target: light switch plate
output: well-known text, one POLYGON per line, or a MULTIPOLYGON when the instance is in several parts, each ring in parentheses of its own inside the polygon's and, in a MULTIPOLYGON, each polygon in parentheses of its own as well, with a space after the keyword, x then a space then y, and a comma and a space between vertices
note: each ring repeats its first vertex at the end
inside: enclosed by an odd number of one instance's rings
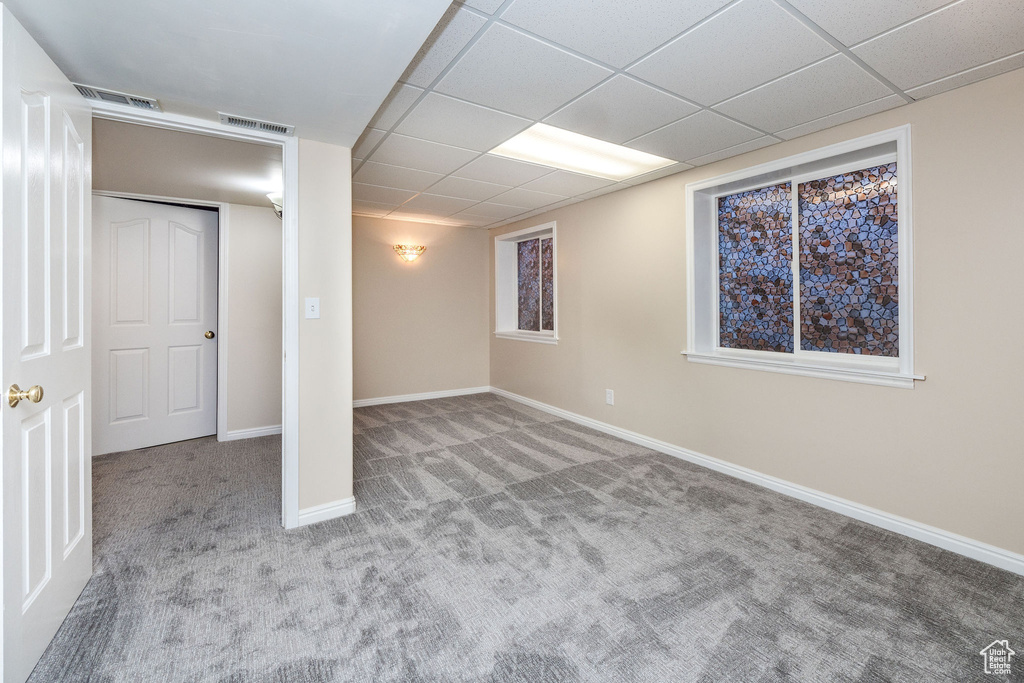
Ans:
POLYGON ((320 319, 320 302, 318 297, 307 297, 305 300, 305 319, 320 319))

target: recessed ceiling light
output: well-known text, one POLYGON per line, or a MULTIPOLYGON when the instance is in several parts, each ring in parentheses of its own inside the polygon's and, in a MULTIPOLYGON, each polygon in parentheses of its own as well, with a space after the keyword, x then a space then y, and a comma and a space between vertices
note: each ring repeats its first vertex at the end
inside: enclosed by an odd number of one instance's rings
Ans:
POLYGON ((491 150, 492 154, 616 181, 624 180, 672 165, 675 161, 540 123, 536 124, 491 150))

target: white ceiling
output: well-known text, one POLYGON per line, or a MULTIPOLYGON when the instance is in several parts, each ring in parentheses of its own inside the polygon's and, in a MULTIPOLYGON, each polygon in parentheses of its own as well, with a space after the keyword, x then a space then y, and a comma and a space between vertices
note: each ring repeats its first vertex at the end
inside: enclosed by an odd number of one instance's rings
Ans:
POLYGON ((295 126, 298 136, 351 147, 447 7, 451 0, 5 0, 5 4, 69 77, 75 82, 157 98, 166 111, 217 120, 217 111, 295 126))
POLYGON ((93 188, 99 190, 248 205, 272 208, 267 193, 282 191, 282 155, 280 146, 270 146, 100 119, 93 119, 93 188))
POLYGON ((375 115, 354 149, 354 211, 358 214, 476 226, 494 226, 843 123, 1024 66, 1024 14, 1018 0, 718 0, 459 0, 448 10, 375 115), (485 152, 538 121, 670 158, 679 163, 644 177, 616 183, 493 156, 485 152))

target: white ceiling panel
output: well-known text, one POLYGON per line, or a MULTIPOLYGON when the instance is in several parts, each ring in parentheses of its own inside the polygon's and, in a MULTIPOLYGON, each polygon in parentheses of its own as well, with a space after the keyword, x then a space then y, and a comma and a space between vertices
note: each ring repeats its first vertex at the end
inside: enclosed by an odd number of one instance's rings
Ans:
POLYGON ((419 138, 458 146, 483 152, 489 151, 531 125, 532 121, 434 93, 430 93, 406 118, 396 130, 396 132, 419 138), (459 125, 451 125, 457 121, 459 125))
POLYGON ((453 175, 462 178, 512 186, 517 186, 550 173, 553 169, 546 167, 487 154, 480 157, 457 171, 453 175))
POLYGON ((373 161, 444 174, 450 173, 477 156, 477 152, 392 133, 381 145, 369 160, 373 161))
POLYGON ((699 21, 726 4, 729 0, 646 0, 642 2, 618 0, 589 0, 584 4, 572 2, 554 2, 550 0, 517 0, 502 15, 502 19, 544 37, 619 68, 627 65, 699 21))
POLYGON ((582 201, 611 193, 623 189, 625 189, 632 186, 624 182, 620 182, 573 198, 578 201, 582 201))
POLYGON ((787 129, 779 131, 774 136, 787 140, 792 139, 847 122, 906 104, 905 100, 897 95, 891 95, 865 104, 787 129))
POLYGON ((367 128, 363 133, 351 152, 354 157, 365 158, 370 152, 386 135, 386 131, 371 128, 367 128))
POLYGON ((523 185, 522 189, 539 191, 566 197, 573 197, 615 184, 610 180, 559 170, 537 179, 523 185))
POLYGON ((546 119, 548 124, 610 142, 621 143, 680 119, 697 111, 698 107, 621 74, 605 82, 546 119))
POLYGON ((370 202, 381 204, 388 204, 394 207, 401 204, 414 196, 415 192, 360 183, 352 183, 352 190, 353 201, 370 202))
POLYGON ((893 93, 890 89, 865 71, 844 55, 837 55, 739 96, 715 107, 720 111, 768 132, 779 131, 882 98, 893 93))
POLYGON ((439 92, 536 120, 547 115, 572 98, 582 93, 611 74, 609 70, 551 46, 525 34, 502 25, 493 24, 443 78, 434 89, 439 92))
POLYGON ((358 200, 353 199, 352 208, 354 214, 377 217, 381 217, 386 215, 394 209, 394 205, 358 200))
POLYGON ((493 198, 493 202, 504 205, 521 207, 524 209, 534 209, 564 200, 565 196, 553 194, 520 188, 516 188, 508 191, 493 198))
POLYGON ((469 209, 455 215, 464 215, 476 217, 490 218, 494 220, 501 220, 524 213, 528 210, 521 207, 510 206, 498 204, 490 202, 484 202, 475 205, 469 209))
POLYGON ((423 87, 428 87, 470 41, 487 20, 472 12, 462 9, 456 4, 449 8, 413 59, 403 75, 401 80, 423 87))
POLYGON ((489 14, 492 14, 503 4, 504 0, 458 0, 458 4, 462 4, 480 10, 489 14))
POLYGON ((623 183, 630 186, 638 185, 675 174, 694 167, 694 164, 679 163, 671 166, 656 170, 646 174, 625 180, 623 183))
POLYGON ((709 111, 701 111, 689 117, 629 142, 628 146, 643 151, 679 161, 685 161, 759 137, 761 133, 709 111))
POLYGON ((900 88, 909 89, 1020 52, 1024 49, 1024 8, 1019 0, 965 0, 857 46, 853 52, 900 88))
POLYGON ((449 197, 425 193, 421 193, 402 205, 401 209, 419 212, 433 213, 438 215, 447 216, 466 209, 477 203, 476 201, 449 197))
POLYGON ((815 23, 847 46, 852 46, 866 39, 881 33, 944 5, 949 4, 950 0, 900 0, 896 3, 891 0, 858 0, 854 3, 849 0, 788 0, 791 4, 815 23))
POLYGON ((373 128, 388 130, 393 127, 424 91, 422 88, 404 84, 397 84, 369 124, 373 128))
POLYGON ((429 188, 432 193, 448 196, 457 197, 479 201, 485 201, 511 188, 508 186, 449 176, 429 188))
POLYGON ((764 136, 721 150, 691 159, 689 163, 695 167, 713 163, 720 160, 765 147, 778 142, 779 140, 771 136, 764 136))
POLYGON ((374 162, 365 162, 353 177, 353 181, 366 184, 390 187, 417 192, 425 189, 445 176, 441 174, 434 173, 374 162))
POLYGON ((938 80, 920 87, 908 90, 907 94, 916 99, 922 99, 981 80, 1024 67, 1024 52, 1022 52, 952 76, 938 80))
POLYGON ((742 0, 693 30, 686 33, 629 69, 630 73, 685 97, 705 105, 711 105, 804 66, 835 52, 832 46, 770 0, 742 0))

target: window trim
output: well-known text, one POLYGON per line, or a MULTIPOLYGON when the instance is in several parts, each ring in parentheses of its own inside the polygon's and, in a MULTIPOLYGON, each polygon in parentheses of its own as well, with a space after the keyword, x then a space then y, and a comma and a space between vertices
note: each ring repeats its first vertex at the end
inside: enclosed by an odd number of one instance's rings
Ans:
POLYGON ((499 235, 494 238, 495 264, 495 337, 499 338, 547 344, 557 344, 559 339, 558 332, 558 264, 557 223, 554 221, 499 235), (553 311, 553 330, 532 331, 518 329, 518 270, 517 243, 528 240, 548 237, 552 238, 552 259, 553 267, 552 278, 554 306, 553 311))
MULTIPOLYGON (((914 374, 913 300, 912 175, 909 124, 686 185, 687 339, 683 354, 692 362, 913 389, 915 381, 925 377, 914 374), (864 355, 809 352, 799 349, 799 333, 794 336, 794 352, 790 354, 719 347, 718 225, 716 208, 718 197, 789 181, 792 192, 796 194, 798 183, 870 166, 886 159, 897 163, 899 181, 897 200, 899 226, 897 239, 899 252, 899 355, 895 360, 864 355)), ((794 326, 799 327, 799 272, 794 276, 794 326)), ((798 216, 793 216, 795 230, 798 216)))

